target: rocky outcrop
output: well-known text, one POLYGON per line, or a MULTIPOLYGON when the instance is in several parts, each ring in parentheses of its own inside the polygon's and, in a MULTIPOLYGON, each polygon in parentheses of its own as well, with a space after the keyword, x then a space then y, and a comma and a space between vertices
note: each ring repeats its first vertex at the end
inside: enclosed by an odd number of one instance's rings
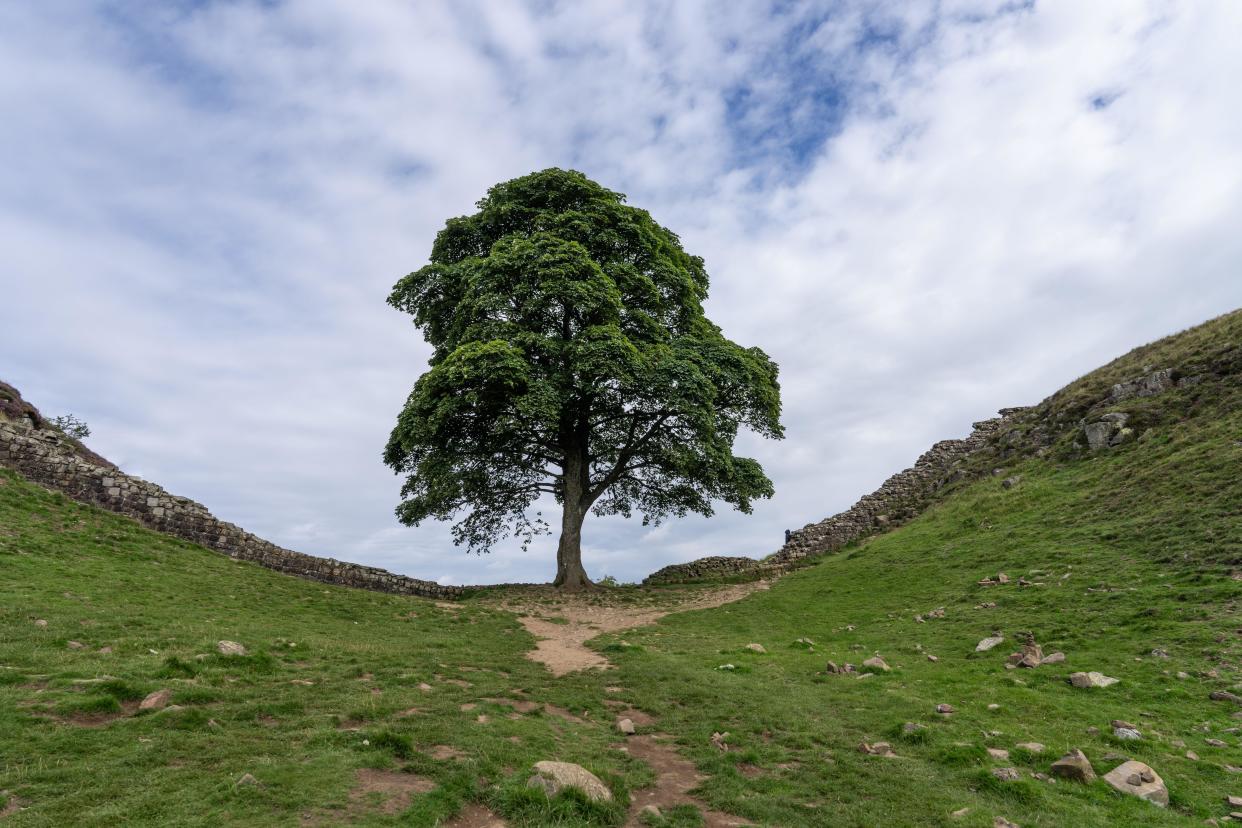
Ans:
POLYGON ((391 573, 387 570, 303 554, 277 546, 211 514, 205 506, 187 498, 174 496, 155 484, 123 473, 110 464, 100 464, 84 457, 79 443, 49 427, 44 427, 36 409, 22 402, 14 389, 0 418, 0 465, 13 469, 29 480, 61 492, 75 500, 95 505, 127 516, 152 529, 196 543, 236 559, 250 561, 270 569, 316 581, 391 593, 446 599, 460 598, 464 589, 391 573))

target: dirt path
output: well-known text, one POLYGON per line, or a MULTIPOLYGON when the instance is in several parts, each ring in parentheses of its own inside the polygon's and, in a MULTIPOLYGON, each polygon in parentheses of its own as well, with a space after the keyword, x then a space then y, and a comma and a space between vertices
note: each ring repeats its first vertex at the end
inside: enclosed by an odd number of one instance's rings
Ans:
POLYGON ((532 587, 510 592, 494 604, 498 608, 517 614, 521 623, 537 640, 536 649, 527 653, 528 658, 543 663, 557 676, 584 669, 606 669, 612 666, 603 656, 585 646, 587 641, 601 634, 649 625, 670 613, 714 607, 740 600, 755 591, 770 588, 766 580, 751 583, 711 587, 693 591, 646 591, 632 596, 603 592, 564 594, 550 587, 532 587))

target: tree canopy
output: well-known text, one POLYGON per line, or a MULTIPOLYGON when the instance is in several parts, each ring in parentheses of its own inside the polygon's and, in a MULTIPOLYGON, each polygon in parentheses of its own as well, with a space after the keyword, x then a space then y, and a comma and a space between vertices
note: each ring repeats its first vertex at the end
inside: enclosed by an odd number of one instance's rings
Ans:
POLYGON ((709 282, 702 259, 684 252, 677 236, 623 198, 575 171, 549 169, 493 186, 472 215, 449 219, 434 241, 428 264, 398 281, 387 301, 412 316, 433 349, 429 370, 419 377, 400 414, 384 453, 385 463, 406 476, 397 516, 405 524, 456 519, 453 538, 473 551, 485 551, 508 535, 529 539, 548 528, 531 507, 541 495, 552 495, 563 508, 556 583, 573 588, 590 584, 580 562, 580 532, 585 513, 631 515, 637 512, 651 522, 692 512, 710 516, 717 499, 749 513, 753 500, 773 495, 773 486, 756 460, 733 455, 733 444, 741 426, 767 437, 781 439, 778 368, 762 350, 732 343, 703 313, 709 282))

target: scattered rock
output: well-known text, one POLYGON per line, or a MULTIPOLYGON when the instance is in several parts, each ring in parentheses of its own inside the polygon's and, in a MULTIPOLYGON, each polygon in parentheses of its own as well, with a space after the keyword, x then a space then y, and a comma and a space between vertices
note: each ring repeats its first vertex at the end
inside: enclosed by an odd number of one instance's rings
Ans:
POLYGON ((243 656, 247 654, 246 648, 241 644, 237 642, 225 640, 217 641, 217 650, 221 655, 238 656, 243 656))
POLYGON ((1009 751, 997 748, 987 748, 987 751, 990 757, 1002 761, 1008 761, 1009 757, 1009 751))
POLYGON ((713 732, 709 742, 723 752, 728 752, 728 747, 726 741, 729 735, 728 732, 713 732))
POLYGON ((1112 720, 1111 725, 1113 730, 1113 734, 1116 738, 1124 740, 1138 740, 1142 738, 1142 734, 1134 724, 1120 720, 1112 720))
POLYGON ((1230 807, 1237 808, 1242 808, 1242 797, 1236 796, 1226 796, 1226 802, 1230 807))
POLYGON ((44 619, 38 619, 34 621, 34 626, 41 628, 46 628, 48 625, 48 621, 44 619))
POLYGON ((1163 781, 1150 767, 1141 762, 1131 760, 1125 762, 1104 776, 1104 781, 1120 792, 1137 796, 1161 807, 1166 807, 1170 801, 1168 791, 1163 781))
POLYGON ((1226 747, 1228 744, 1221 740, 1213 738, 1206 738, 1204 742, 1210 746, 1217 747, 1226 747))
POLYGON ((956 712, 955 708, 949 704, 942 703, 937 705, 936 712, 943 715, 949 715, 956 712))
POLYGON ((991 711, 1000 710, 1000 705, 996 703, 991 703, 987 705, 987 709, 991 711))
POLYGON ((631 719, 627 718, 622 718, 617 721, 616 725, 619 732, 626 735, 633 735, 636 731, 635 725, 631 719))
POLYGON ((999 780, 1004 781, 1016 781, 1020 779, 1020 774, 1018 770, 1012 767, 1004 767, 1002 768, 996 768, 991 771, 992 775, 999 780))
POLYGON ((1169 654, 1165 649, 1157 648, 1152 650, 1150 654, 1152 657, 1166 659, 1170 658, 1169 654))
POLYGON ((97 652, 104 655, 109 655, 113 653, 113 648, 110 646, 105 646, 100 648, 97 652))
POLYGON ((254 776, 247 772, 244 774, 236 781, 235 786, 256 786, 260 783, 254 776))
POLYGON ((804 647, 808 649, 814 649, 815 643, 811 639, 807 638, 797 638, 794 643, 796 646, 800 646, 804 647))
POLYGON ((566 788, 576 788, 586 795, 589 800, 597 802, 605 802, 612 801, 612 793, 604 783, 592 773, 579 765, 565 762, 549 761, 539 761, 534 766, 534 773, 527 782, 527 786, 544 790, 550 798, 566 788))
POLYGON ((750 651, 760 654, 766 654, 766 649, 761 644, 752 642, 747 644, 745 648, 750 651))
POLYGON ((1198 754, 1191 750, 1187 750, 1185 755, 1187 759, 1198 762, 1199 758, 1198 754))
POLYGON ((72 640, 67 642, 67 648, 74 650, 84 649, 86 645, 81 642, 72 640))
POLYGON ((885 672, 890 671, 890 668, 884 660, 884 659, 878 656, 874 656, 865 660, 862 666, 885 672))
POLYGON ((1003 634, 996 633, 991 636, 985 638, 978 642, 975 649, 976 652, 985 652, 992 649, 1004 641, 1003 634))
POLYGON ((172 695, 172 691, 168 689, 162 689, 151 693, 144 698, 139 705, 139 710, 159 710, 166 707, 172 695))
POLYGON ((993 828, 1020 828, 1020 826, 1001 816, 995 816, 993 823, 993 828))
POLYGON ((1225 701, 1242 706, 1242 696, 1226 691, 1214 691, 1209 694, 1209 699, 1216 701, 1225 701))
POLYGON ((1065 661, 1067 656, 1062 652, 1054 652, 1043 657, 1040 662, 1043 665, 1061 663, 1065 661))
POLYGON ((1042 743, 1032 742, 1024 742, 1022 743, 1018 743, 1015 747, 1025 750, 1032 753, 1042 753, 1046 748, 1042 743))
POLYGON ((902 730, 904 735, 910 735, 926 729, 926 726, 918 723, 911 722, 907 722, 903 724, 902 730))
POLYGON ((1088 783, 1094 781, 1097 777, 1088 759, 1081 750, 1075 749, 1066 754, 1051 765, 1050 772, 1055 776, 1072 781, 1088 783))
POLYGON ((659 808, 651 803, 643 807, 640 811, 640 815, 648 816, 657 819, 662 819, 663 815, 659 808))
POLYGON ((859 751, 865 754, 887 757, 896 757, 890 744, 886 742, 880 742, 872 743, 862 742, 859 746, 859 751))
POLYGON ((930 653, 925 656, 929 662, 935 663, 939 661, 938 657, 930 653))
POLYGON ((1083 688, 1098 688, 1107 687, 1112 685, 1118 683, 1119 679, 1109 677, 1101 673, 1094 671, 1088 672, 1078 672, 1072 673, 1069 677, 1069 681, 1074 687, 1083 688))
POLYGON ((825 672, 829 674, 848 674, 857 672, 856 667, 848 662, 839 666, 835 663, 830 661, 826 665, 825 672))
POLYGON ((1013 476, 1002 481, 1002 487, 1007 490, 1012 488, 1020 482, 1021 478, 1020 476, 1013 476))

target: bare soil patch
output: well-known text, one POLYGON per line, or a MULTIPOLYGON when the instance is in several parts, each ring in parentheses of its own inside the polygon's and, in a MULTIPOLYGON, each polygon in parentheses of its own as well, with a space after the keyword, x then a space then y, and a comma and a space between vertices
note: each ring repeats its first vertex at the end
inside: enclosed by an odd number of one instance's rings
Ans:
POLYGON ((527 653, 527 657, 544 664, 557 676, 584 669, 606 669, 612 666, 605 657, 585 646, 587 641, 601 634, 649 625, 670 613, 715 607, 739 600, 757 590, 767 589, 769 585, 765 580, 751 583, 709 587, 698 590, 648 590, 636 595, 621 595, 602 590, 563 594, 551 587, 531 587, 506 591, 495 604, 497 608, 517 614, 520 622, 537 640, 536 649, 527 653))
POLYGON ((485 806, 477 804, 472 804, 465 807, 461 813, 444 824, 444 828, 507 828, 506 822, 485 806))
POLYGON ((641 826, 640 815, 643 808, 651 804, 663 810, 679 805, 691 805, 700 809, 706 828, 728 828, 751 825, 747 821, 729 814, 712 810, 689 793, 705 779, 692 762, 680 755, 668 741, 672 738, 662 734, 628 736, 623 747, 630 755, 647 763, 658 776, 654 785, 633 792, 626 826, 641 826))

